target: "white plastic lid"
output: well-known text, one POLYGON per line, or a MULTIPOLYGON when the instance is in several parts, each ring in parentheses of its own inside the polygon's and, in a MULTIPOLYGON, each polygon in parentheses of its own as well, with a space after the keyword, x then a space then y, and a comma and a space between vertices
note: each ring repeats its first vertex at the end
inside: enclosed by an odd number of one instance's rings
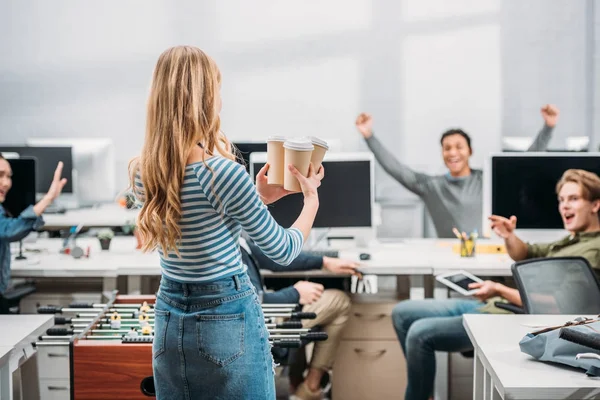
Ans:
POLYGON ((284 144, 284 148, 291 149, 289 150, 304 151, 310 151, 314 150, 314 147, 311 141, 307 139, 287 139, 284 144))
POLYGON ((283 136, 269 136, 267 140, 267 142, 271 141, 280 142, 285 142, 286 140, 287 139, 283 136))
POLYGON ((309 138, 314 145, 317 145, 326 149, 327 151, 329 148, 327 142, 319 138, 312 136, 309 138))

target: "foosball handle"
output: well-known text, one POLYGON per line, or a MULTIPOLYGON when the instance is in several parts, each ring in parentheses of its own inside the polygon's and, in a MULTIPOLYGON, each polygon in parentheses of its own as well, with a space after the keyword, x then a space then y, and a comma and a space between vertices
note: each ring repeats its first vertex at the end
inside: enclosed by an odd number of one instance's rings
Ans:
POLYGON ((94 308, 93 305, 94 304, 86 303, 71 303, 69 306, 69 308, 94 308))
POLYGON ((302 344, 300 340, 292 339, 294 340, 279 340, 273 343, 273 347, 284 348, 299 348, 303 345, 302 344))
POLYGON ((309 332, 305 334, 302 336, 303 340, 312 341, 324 341, 328 339, 328 334, 325 332, 309 332))
POLYGON ((45 333, 49 336, 66 336, 74 334, 74 333, 73 329, 59 328, 49 328, 45 333))
POLYGON ((61 317, 55 317, 54 320, 55 325, 61 325, 70 324, 72 320, 71 318, 61 317))
POLYGON ((302 327, 302 323, 299 321, 285 321, 276 325, 278 329, 301 329, 302 327))
POLYGON ((317 316, 316 313, 312 312, 292 312, 291 318, 294 319, 300 320, 301 319, 316 319, 317 316))
POLYGON ((37 309, 38 314, 54 314, 63 312, 61 307, 53 306, 42 306, 37 309))

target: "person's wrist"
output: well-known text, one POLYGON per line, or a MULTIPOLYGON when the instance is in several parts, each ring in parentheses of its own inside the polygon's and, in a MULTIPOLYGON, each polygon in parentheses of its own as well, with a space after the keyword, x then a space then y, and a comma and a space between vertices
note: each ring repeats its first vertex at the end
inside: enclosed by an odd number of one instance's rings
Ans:
POLYGON ((331 262, 331 258, 327 257, 328 256, 323 256, 322 267, 324 269, 329 269, 329 266, 331 262))
POLYGON ((501 295, 502 293, 503 285, 497 282, 494 282, 493 291, 494 291, 494 295, 501 295))
POLYGON ((319 203, 319 201, 318 194, 314 193, 309 193, 311 194, 305 194, 304 197, 304 204, 307 205, 318 205, 319 203))

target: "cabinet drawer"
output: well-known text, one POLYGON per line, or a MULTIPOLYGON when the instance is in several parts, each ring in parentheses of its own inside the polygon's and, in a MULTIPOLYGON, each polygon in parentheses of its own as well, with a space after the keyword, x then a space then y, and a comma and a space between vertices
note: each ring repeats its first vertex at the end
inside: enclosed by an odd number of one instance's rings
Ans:
POLYGON ((40 379, 40 399, 45 400, 70 400, 70 387, 68 379, 40 379))
POLYGON ((350 339, 377 340, 398 340, 393 327, 391 316, 392 310, 396 303, 374 303, 368 304, 354 303, 351 308, 349 320, 344 332, 343 339, 350 339))
POLYGON ((343 340, 339 348, 333 370, 333 388, 334 400, 359 400, 404 399, 404 394, 406 387, 406 363, 400 345, 397 340, 367 341, 359 341, 343 340))
POLYGON ((70 376, 69 371, 69 346, 37 346, 38 369, 39 379, 65 379, 68 381, 70 376))

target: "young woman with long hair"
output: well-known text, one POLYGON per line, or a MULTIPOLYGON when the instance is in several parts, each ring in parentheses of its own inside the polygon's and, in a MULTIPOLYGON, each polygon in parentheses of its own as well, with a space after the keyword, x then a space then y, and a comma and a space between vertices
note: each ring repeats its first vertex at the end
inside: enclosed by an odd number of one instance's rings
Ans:
POLYGON ((159 250, 162 275, 155 308, 155 334, 153 344, 153 372, 158 399, 275 399, 273 361, 260 302, 242 263, 238 239, 242 228, 270 258, 281 264, 289 264, 299 253, 310 231, 319 205, 317 189, 324 174, 323 170, 316 172, 311 169, 307 177, 302 176, 294 167, 288 166, 301 185, 304 198, 304 208, 291 229, 279 227, 265 206, 290 193, 281 188, 266 185, 267 164, 259 173, 255 187, 243 166, 235 162, 231 144, 221 132, 219 115, 221 108, 220 88, 221 76, 216 63, 200 49, 188 45, 167 49, 159 58, 154 71, 147 108, 146 136, 141 155, 130 163, 130 175, 133 191, 141 206, 137 226, 145 251, 159 250))

